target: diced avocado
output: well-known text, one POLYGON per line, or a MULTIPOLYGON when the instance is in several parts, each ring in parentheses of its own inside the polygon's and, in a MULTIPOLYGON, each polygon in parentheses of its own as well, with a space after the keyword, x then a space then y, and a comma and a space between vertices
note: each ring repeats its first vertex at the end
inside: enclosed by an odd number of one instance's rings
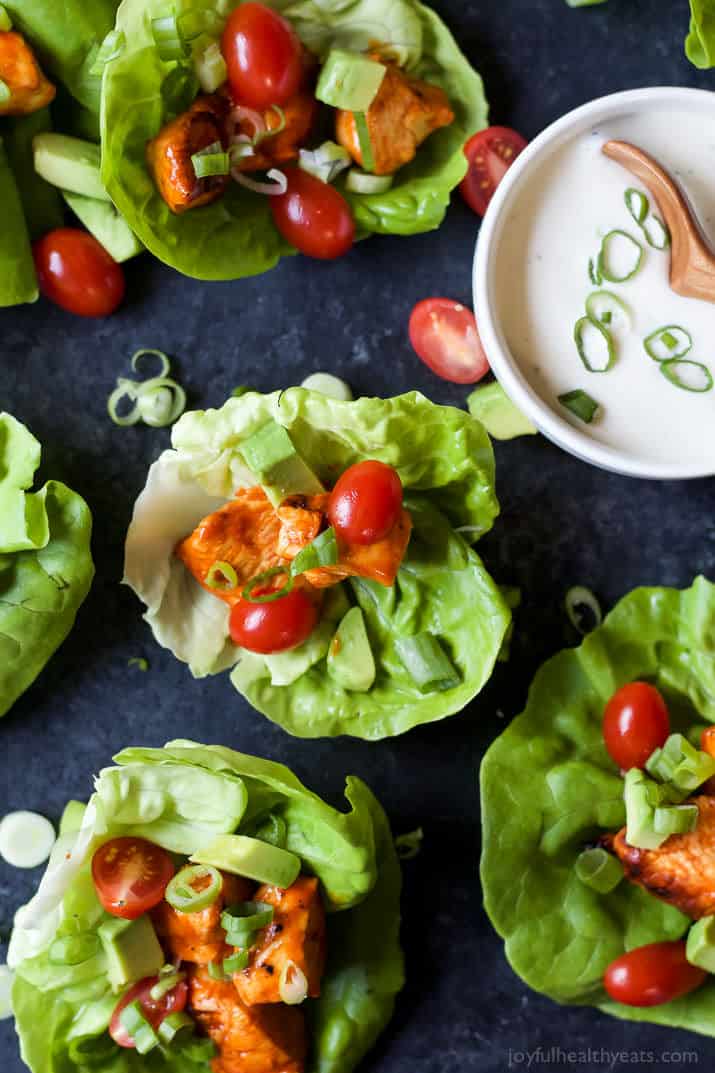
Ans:
POLYGON ((656 833, 654 823, 655 804, 651 787, 655 786, 640 769, 632 768, 626 773, 624 788, 624 800, 626 811, 626 840, 630 846, 642 849, 657 849, 666 839, 668 835, 656 833))
POLYGON ((109 201, 109 197, 102 183, 100 171, 101 154, 99 146, 81 139, 51 132, 42 132, 33 138, 34 168, 47 182, 62 189, 100 200, 109 201))
POLYGON ((327 669, 332 679, 345 689, 356 692, 367 692, 375 682, 376 671, 374 659, 366 629, 362 610, 357 606, 351 608, 343 618, 330 644, 327 659, 327 669))
POLYGON ((361 54, 341 49, 331 49, 321 71, 316 91, 317 99, 333 107, 354 112, 366 112, 378 93, 386 72, 386 66, 361 54))
POLYGON ((298 856, 284 849, 251 837, 239 835, 223 835, 218 837, 208 846, 190 857, 192 863, 209 864, 224 871, 251 879, 259 883, 266 883, 285 889, 291 886, 297 879, 301 869, 301 862, 298 856))
POLYGON ((508 397, 499 383, 495 382, 475 389, 466 400, 470 414, 482 423, 491 437, 497 440, 509 440, 520 436, 537 434, 538 430, 532 423, 514 404, 508 397))
POLYGON ((278 504, 290 494, 313 495, 325 491, 317 477, 297 452, 286 429, 274 420, 270 420, 239 446, 246 465, 252 471, 274 505, 278 504))
POLYGON ((156 975, 164 964, 165 958, 150 918, 146 915, 133 920, 126 920, 115 917, 108 918, 98 927, 98 933, 107 958, 108 974, 112 989, 116 992, 130 984, 147 976, 156 975))
POLYGON ((62 195, 71 209, 91 234, 95 237, 114 260, 121 263, 142 252, 144 248, 142 244, 129 227, 124 218, 110 201, 105 201, 68 191, 62 191, 62 195))
POLYGON ((705 916, 692 925, 688 933, 686 945, 686 957, 688 962, 705 970, 709 973, 715 973, 715 916, 705 916))

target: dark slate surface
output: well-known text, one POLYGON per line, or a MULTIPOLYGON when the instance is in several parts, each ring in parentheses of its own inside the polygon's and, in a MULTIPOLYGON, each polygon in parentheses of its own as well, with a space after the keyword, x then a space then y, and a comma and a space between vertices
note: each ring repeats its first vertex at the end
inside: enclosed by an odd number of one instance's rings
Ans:
MULTIPOLYGON (((87 795, 92 774, 126 743, 160 744, 177 734, 218 742, 285 762, 318 791, 337 800, 346 772, 364 776, 382 799, 398 832, 423 824, 427 839, 421 857, 407 865, 404 906, 409 982, 391 1029, 365 1066, 374 1073, 491 1073, 509 1068, 601 1070, 635 1068, 671 1070, 686 1063, 676 1052, 691 1051, 688 1067, 713 1068, 715 1041, 654 1027, 623 1024, 587 1009, 560 1008, 528 991, 510 970, 482 908, 477 873, 479 822, 476 776, 479 758, 510 717, 521 709, 532 673, 543 659, 572 640, 560 604, 568 585, 587 582, 608 606, 635 584, 687 584, 698 570, 715 576, 715 528, 711 482, 654 484, 608 475, 571 459, 539 438, 507 444, 497 450, 502 519, 481 547, 498 579, 522 586, 525 594, 510 668, 500 669, 482 697, 463 715, 375 746, 345 739, 301 744, 267 722, 238 698, 225 677, 194 683, 184 667, 154 645, 131 592, 119 587, 124 532, 149 464, 169 440, 163 431, 115 429, 106 418, 105 399, 136 346, 158 346, 177 356, 176 368, 195 406, 219 405, 233 386, 244 382, 266 390, 297 383, 310 371, 330 368, 350 380, 357 393, 385 395, 417 387, 437 401, 462 405, 467 392, 434 378, 413 356, 406 337, 407 316, 414 301, 437 292, 468 301, 476 222, 457 198, 440 233, 411 239, 373 239, 334 267, 293 259, 263 279, 211 286, 181 278, 145 256, 129 268, 129 298, 122 313, 103 323, 83 322, 45 304, 0 313, 0 406, 29 424, 44 446, 43 477, 60 477, 86 496, 94 512, 97 580, 69 641, 1 725, 0 811, 27 806, 57 817, 67 797, 87 795), (151 673, 126 669, 130 656, 147 656, 151 673)), ((714 75, 696 73, 682 56, 687 0, 612 0, 604 6, 570 11, 562 0, 441 0, 437 4, 486 81, 495 122, 513 124, 530 137, 570 108, 609 91, 655 84, 712 86, 714 75)), ((0 927, 7 932, 14 908, 29 895, 40 874, 20 873, 0 864, 0 927)), ((11 1024, 0 1025, 0 1070, 21 1073, 11 1024)))

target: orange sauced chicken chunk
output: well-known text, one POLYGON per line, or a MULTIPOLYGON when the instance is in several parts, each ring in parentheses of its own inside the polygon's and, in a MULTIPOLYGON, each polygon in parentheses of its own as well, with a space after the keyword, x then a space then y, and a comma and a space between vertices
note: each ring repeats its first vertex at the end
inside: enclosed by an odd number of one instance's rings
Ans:
POLYGON ((696 828, 692 832, 670 836, 658 849, 648 850, 636 848, 627 843, 625 827, 615 835, 606 837, 603 842, 621 861, 628 879, 662 900, 677 907, 680 911, 694 919, 715 913, 715 796, 701 795, 687 801, 697 806, 699 814, 696 828))
MULTIPOLYGON (((450 125, 456 119, 447 96, 440 87, 412 78, 392 63, 386 63, 386 73, 376 96, 366 113, 367 126, 374 158, 374 173, 378 175, 390 175, 414 159, 420 145, 436 130, 450 125)), ((350 111, 339 110, 336 117, 336 138, 360 166, 365 167, 354 114, 350 111)), ((379 54, 370 54, 371 59, 381 62, 379 54)))
POLYGON ((2 31, 0 35, 0 80, 5 83, 10 92, 8 99, 0 102, 0 115, 23 115, 32 113, 47 105, 54 99, 56 92, 54 85, 45 77, 29 45, 19 33, 12 31, 2 31))
POLYGON ((322 904, 317 878, 302 876, 288 889, 265 885, 256 892, 255 900, 275 906, 273 921, 260 932, 250 952, 250 963, 246 969, 234 975, 233 982, 243 1003, 249 1006, 281 1002, 279 983, 282 970, 291 962, 307 977, 309 997, 319 997, 321 981, 325 966, 326 946, 325 912, 322 904))
POLYGON ((219 1049, 219 1055, 211 1062, 213 1073, 304 1073, 307 1048, 307 1039, 304 1015, 300 1008, 293 1006, 257 1006, 249 1007, 242 1003, 231 981, 217 981, 211 978, 206 969, 199 968, 191 972, 189 979, 189 1008, 193 1016, 219 1049))
MULTIPOLYGON (((269 169, 298 159, 300 147, 307 142, 317 119, 319 104, 311 91, 304 91, 291 98, 282 108, 285 125, 281 130, 283 120, 279 112, 274 108, 267 109, 262 115, 268 132, 278 131, 263 138, 256 147, 256 152, 234 163, 239 172, 249 172, 269 169)), ((238 133, 253 134, 252 124, 245 122, 240 125, 238 133)))
MULTIPOLYGON (((223 884, 221 893, 214 903, 201 911, 190 913, 177 911, 164 900, 152 912, 152 918, 158 934, 166 951, 172 958, 204 965, 223 958, 231 953, 225 942, 225 932, 221 925, 221 914, 225 906, 251 899, 253 886, 248 880, 231 875, 222 873, 223 884)), ((202 885, 196 885, 197 892, 202 889, 202 885)), ((203 887, 210 882, 208 878, 203 883, 203 887)))
POLYGON ((189 109, 165 125, 156 137, 148 142, 146 150, 147 161, 160 194, 173 213, 177 214, 213 202, 223 194, 229 182, 229 176, 221 175, 197 179, 192 161, 192 155, 216 142, 226 146, 225 122, 228 111, 228 102, 218 94, 199 97, 189 109))

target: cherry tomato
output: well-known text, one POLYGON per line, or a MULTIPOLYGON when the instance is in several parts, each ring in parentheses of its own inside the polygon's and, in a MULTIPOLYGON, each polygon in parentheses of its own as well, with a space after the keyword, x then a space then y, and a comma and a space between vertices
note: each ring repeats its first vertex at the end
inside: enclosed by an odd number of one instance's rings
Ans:
POLYGON ((130 920, 135 919, 154 907, 163 899, 165 890, 175 871, 171 857, 165 850, 142 838, 125 836, 108 841, 95 852, 92 861, 92 876, 99 899, 105 910, 115 916, 130 920))
POLYGON ((244 2, 231 13, 222 34, 221 49, 227 65, 230 87, 237 103, 263 111, 273 105, 283 105, 298 92, 303 79, 302 46, 299 38, 288 21, 270 8, 255 2, 244 2))
POLYGON ((341 475, 332 492, 328 504, 327 513, 331 524, 342 539, 347 543, 365 545, 374 543, 384 538, 393 528, 400 516, 403 497, 402 483, 398 474, 394 468, 379 461, 369 460, 352 465, 341 475))
POLYGON ((604 986, 611 998, 626 1005, 642 1007, 660 1005, 691 992, 702 984, 708 974, 702 969, 689 963, 686 958, 686 943, 682 940, 651 943, 632 950, 620 956, 609 965, 604 976, 604 986))
POLYGON ((669 734, 669 713, 663 697, 655 687, 645 682, 632 682, 621 687, 607 703, 603 721, 603 735, 608 753, 617 765, 624 770, 643 767, 654 749, 663 745, 669 734))
POLYGON ((460 384, 476 383, 489 371, 489 364, 481 343, 474 314, 469 308, 451 299, 435 297, 423 300, 416 304, 411 314, 409 324, 409 335, 412 346, 420 358, 432 371, 445 380, 460 384))
MULTIPOLYGON (((237 645, 253 652, 268 654, 290 650, 308 639, 318 621, 318 608, 302 589, 293 589, 289 594, 267 603, 257 603, 242 599, 233 606, 230 616, 229 629, 232 640, 237 645)), ((261 591, 257 590, 255 595, 260 595, 261 591)))
POLYGON ((113 313, 123 300, 125 289, 124 273, 121 267, 90 233, 74 228, 61 228, 50 232, 33 244, 33 252, 40 289, 47 298, 67 311, 86 317, 101 317, 113 313))
POLYGON ((157 982, 158 976, 144 978, 133 985, 118 1002, 110 1021, 109 1032, 115 1043, 124 1048, 134 1048, 135 1044, 122 1025, 120 1019, 120 1015, 124 1008, 135 1001, 139 1001, 145 1016, 155 1031, 169 1014, 182 1011, 186 1005, 188 994, 187 982, 182 981, 158 1002, 151 998, 150 991, 157 982))
POLYGON ((467 173, 460 186, 460 192, 468 205, 478 216, 483 216, 497 187, 516 158, 528 144, 522 136, 510 128, 494 126, 477 133, 467 142, 464 149, 469 165, 467 173))
POLYGON ((288 180, 288 188, 285 194, 270 197, 270 203, 276 228, 287 241, 301 252, 311 257, 326 260, 336 259, 347 253, 353 245, 355 237, 355 224, 349 204, 339 191, 297 167, 283 168, 288 180))

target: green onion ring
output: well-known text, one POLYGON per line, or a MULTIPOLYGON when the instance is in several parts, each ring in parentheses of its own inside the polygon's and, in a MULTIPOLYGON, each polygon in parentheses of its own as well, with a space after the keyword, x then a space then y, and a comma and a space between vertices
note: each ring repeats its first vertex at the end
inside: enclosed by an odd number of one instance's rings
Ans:
POLYGON ((241 949, 223 960, 223 971, 226 976, 230 976, 247 968, 250 959, 249 950, 241 949))
POLYGON ((687 330, 678 325, 666 325, 653 332, 644 339, 643 346, 649 357, 658 362, 682 358, 692 350, 693 338, 687 330), (656 353, 654 344, 660 340, 668 349, 669 353, 662 355, 656 353), (679 350, 674 349, 678 346, 678 339, 674 333, 681 333, 685 338, 679 350))
POLYGON ((589 588, 577 585, 569 589, 565 596, 564 605, 569 620, 576 630, 583 635, 600 626, 603 619, 602 609, 597 598, 589 588), (580 607, 587 607, 593 618, 593 623, 589 629, 584 629, 583 616, 576 610, 580 607))
POLYGON ((558 401, 575 416, 586 424, 590 424, 596 416, 600 408, 600 404, 591 396, 586 392, 580 389, 576 389, 562 394, 558 396, 558 401))
POLYGON ((135 381, 120 378, 115 389, 110 396, 107 403, 107 410, 112 422, 121 427, 127 427, 136 424, 141 418, 136 392, 137 385, 135 381), (118 412, 118 406, 121 400, 126 397, 136 403, 127 415, 120 416, 118 412))
POLYGON ((694 393, 705 393, 711 390, 714 384, 712 373, 705 365, 699 362, 678 358, 674 358, 659 362, 659 368, 661 373, 670 383, 679 388, 694 393), (705 376, 704 386, 700 387, 689 386, 682 381, 678 373, 678 367, 684 366, 696 368, 702 372, 705 376))
POLYGON ((207 587, 219 591, 229 591, 235 589, 238 584, 238 577, 235 570, 231 564, 226 561, 218 560, 212 564, 208 571, 204 582, 207 587))
POLYGON ((593 321, 598 321, 602 323, 611 323, 603 320, 603 314, 599 315, 596 308, 598 301, 606 299, 612 303, 623 315, 630 323, 631 313, 629 307, 615 294, 611 291, 603 289, 592 292, 586 299, 585 307, 587 316, 593 321))
POLYGON ((139 372, 138 365, 145 356, 155 357, 159 359, 161 366, 160 371, 154 374, 155 377, 166 377, 170 371, 170 361, 167 355, 163 351, 153 348, 142 348, 135 351, 130 361, 133 371, 139 372))
POLYGON ((598 321, 594 320, 588 316, 578 319, 574 328, 573 338, 580 358, 585 368, 592 373, 604 373, 609 371, 614 365, 616 358, 615 344, 609 331, 598 321), (601 368, 594 367, 590 359, 586 353, 583 338, 584 330, 590 326, 599 332, 605 341, 607 349, 607 363, 601 368))
POLYGON ((269 138, 276 136, 281 133, 286 129, 287 123, 286 117, 284 109, 276 105, 271 105, 271 109, 278 114, 279 119, 279 123, 278 127, 259 132, 255 135, 251 141, 251 145, 255 148, 263 141, 269 138))
POLYGON ((645 221, 648 215, 650 207, 650 203, 648 197, 641 191, 634 188, 628 188, 625 193, 624 197, 625 203, 629 213, 635 222, 640 225, 645 221), (638 204, 638 210, 635 209, 633 203, 636 199, 638 204))
POLYGON ((246 601, 259 604, 268 603, 286 596, 292 591, 294 584, 294 579, 287 567, 276 566, 259 574, 248 583, 243 590, 242 597, 246 601), (285 575, 286 583, 278 590, 257 596, 252 595, 253 590, 264 582, 279 575, 285 575))
POLYGON ((615 228, 604 236, 598 256, 597 266, 599 274, 608 282, 617 283, 625 282, 635 277, 642 265, 644 250, 640 243, 627 232, 615 228), (638 251, 637 258, 631 270, 622 276, 615 275, 609 268, 609 249, 611 244, 617 237, 624 238, 638 251))
POLYGON ((597 259, 590 258, 588 268, 589 279, 594 286, 600 286, 602 282, 602 277, 598 270, 597 263, 597 259))
POLYGON ((206 865, 192 865, 180 870, 169 883, 165 892, 165 899, 176 910, 183 913, 191 913, 201 911, 214 903, 221 893, 223 884, 220 872, 212 866, 206 865), (193 882, 209 878, 209 885, 198 891, 193 887, 193 882))
POLYGON ((662 220, 655 215, 651 215, 640 227, 647 242, 652 248, 659 251, 663 251, 670 247, 671 243, 670 231, 662 220), (649 228, 652 221, 660 231, 660 241, 656 241, 649 228))
POLYGON ((274 907, 267 903, 250 901, 237 904, 223 911, 221 915, 221 926, 226 930, 226 941, 231 945, 244 948, 251 945, 252 936, 262 928, 272 923, 274 915, 274 907))
POLYGON ((173 424, 184 411, 186 406, 186 394, 183 388, 173 379, 165 377, 156 377, 142 383, 136 387, 137 404, 140 416, 144 423, 152 427, 161 428, 173 424))

